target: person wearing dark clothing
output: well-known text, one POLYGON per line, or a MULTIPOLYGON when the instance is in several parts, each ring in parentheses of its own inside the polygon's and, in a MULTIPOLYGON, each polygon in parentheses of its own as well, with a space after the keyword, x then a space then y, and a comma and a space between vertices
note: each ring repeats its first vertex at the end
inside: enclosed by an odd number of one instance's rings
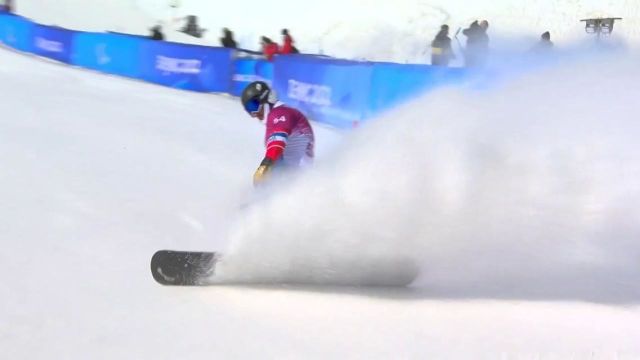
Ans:
POLYGON ((431 64, 437 66, 448 66, 451 59, 455 57, 455 55, 453 52, 451 44, 451 39, 449 36, 449 25, 442 25, 441 29, 434 39, 431 44, 431 64))
POLYGON ((223 28, 223 36, 220 40, 222 46, 226 48, 233 48, 233 49, 237 48, 237 44, 233 37, 233 32, 227 28, 223 28))
POLYGON ((481 67, 485 65, 487 60, 489 49, 489 37, 487 33, 489 25, 488 21, 484 20, 479 23, 476 19, 467 29, 463 30, 463 33, 467 38, 465 53, 465 65, 468 67, 481 67))
POLYGON ((282 29, 281 33, 283 36, 283 45, 282 45, 280 53, 283 54, 294 54, 299 53, 298 49, 293 45, 294 41, 290 34, 289 33, 288 29, 282 29))
POLYGON ((192 36, 199 38, 201 38, 206 30, 207 29, 202 29, 198 24, 198 20, 197 16, 193 15, 189 15, 186 19, 187 19, 187 23, 185 25, 180 31, 192 36))
POLYGON ((155 40, 163 41, 165 38, 163 32, 162 34, 162 29, 160 25, 157 25, 150 29, 151 30, 151 34, 149 37, 150 39, 155 40))
POLYGON ((279 48, 277 43, 273 42, 270 38, 263 36, 261 41, 262 47, 262 51, 267 60, 271 61, 275 55, 279 53, 279 48))
POLYGON ((4 5, 0 4, 0 12, 5 11, 3 12, 12 13, 15 11, 13 3, 13 0, 6 0, 4 3, 4 5))
POLYGON ((540 54, 548 52, 552 49, 554 45, 552 41, 551 42, 551 37, 550 32, 547 31, 541 35, 540 40, 532 49, 532 52, 540 54))

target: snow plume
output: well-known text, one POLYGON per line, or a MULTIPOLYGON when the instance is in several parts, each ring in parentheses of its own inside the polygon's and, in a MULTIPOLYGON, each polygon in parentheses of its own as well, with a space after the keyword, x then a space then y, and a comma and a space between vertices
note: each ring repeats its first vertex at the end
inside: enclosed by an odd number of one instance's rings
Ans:
POLYGON ((233 243, 220 274, 236 280, 349 283, 378 271, 378 258, 393 274, 392 263, 403 263, 400 272, 408 271, 411 261, 421 266, 421 276, 417 283, 435 296, 559 298, 622 301, 640 298, 640 267, 640 154, 637 143, 640 132, 636 57, 621 59, 606 58, 543 69, 487 90, 451 88, 437 91, 392 112, 352 134, 343 150, 304 175, 292 186, 252 209, 237 225, 231 236, 233 243))

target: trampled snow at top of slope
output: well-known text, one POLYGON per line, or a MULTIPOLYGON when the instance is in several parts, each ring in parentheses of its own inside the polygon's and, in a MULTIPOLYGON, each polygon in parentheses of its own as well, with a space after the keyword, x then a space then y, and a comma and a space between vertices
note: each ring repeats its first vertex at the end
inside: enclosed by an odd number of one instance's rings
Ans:
POLYGON ((208 43, 204 40, 175 31, 185 24, 174 12, 170 12, 168 7, 164 17, 154 17, 141 10, 133 0, 110 0, 100 1, 92 0, 88 1, 82 0, 17 0, 16 7, 18 14, 32 19, 37 22, 47 25, 53 25, 76 30, 91 31, 112 31, 143 35, 149 35, 151 27, 160 24, 163 28, 166 40, 170 41, 203 45, 208 43))
POLYGON ((640 89, 636 78, 638 57, 609 56, 546 67, 487 89, 441 89, 372 122, 351 136, 340 153, 299 179, 292 191, 281 191, 241 220, 231 235, 232 247, 220 270, 245 281, 279 281, 339 283, 359 272, 375 272, 383 259, 409 258, 422 267, 422 279, 418 282, 432 293, 448 295, 557 299, 561 298, 634 302, 640 299, 639 269, 640 205, 640 154, 637 143, 640 129, 637 119, 640 107, 635 98, 640 89))
POLYGON ((553 40, 561 47, 579 39, 587 39, 583 25, 579 20, 587 17, 618 16, 625 19, 615 24, 614 36, 632 43, 640 38, 640 2, 629 0, 549 0, 527 1, 409 0, 388 1, 384 0, 331 0, 320 2, 302 2, 298 0, 251 1, 218 3, 207 0, 120 0, 108 1, 60 0, 19 0, 18 12, 39 21, 80 29, 125 31, 146 34, 151 26, 159 22, 163 23, 170 29, 176 29, 180 24, 172 20, 191 14, 199 16, 202 26, 209 29, 202 40, 172 31, 168 32, 169 40, 218 45, 222 27, 233 29, 241 47, 258 50, 260 36, 267 36, 279 41, 281 28, 289 28, 300 50, 309 53, 320 53, 341 58, 402 62, 428 63, 431 41, 442 23, 449 24, 453 33, 460 27, 465 28, 474 19, 487 19, 492 24, 489 31, 495 49, 508 48, 514 51, 527 51, 544 31, 551 31, 553 40), (178 4, 175 9, 169 4, 178 4))
MULTIPOLYGON (((487 19, 491 22, 490 34, 494 40, 493 47, 515 47, 520 51, 527 51, 544 31, 550 30, 559 45, 586 37, 583 24, 578 20, 593 16, 619 16, 627 19, 616 25, 614 35, 636 40, 640 35, 640 4, 632 1, 609 1, 585 0, 577 1, 555 0, 526 1, 410 0, 389 1, 383 0, 334 0, 311 3, 294 0, 276 0, 263 7, 260 3, 242 2, 225 4, 223 12, 216 5, 206 0, 183 0, 181 12, 200 14, 204 25, 214 30, 226 26, 234 30, 242 46, 257 48, 259 36, 265 35, 280 40, 280 29, 288 27, 297 41, 297 45, 303 52, 320 53, 342 58, 417 63, 429 63, 430 43, 442 24, 449 24, 453 35, 458 28, 465 28, 475 19, 487 19)), ((143 10, 153 0, 137 0, 143 10)), ((460 41, 464 42, 464 36, 460 35, 460 41)))

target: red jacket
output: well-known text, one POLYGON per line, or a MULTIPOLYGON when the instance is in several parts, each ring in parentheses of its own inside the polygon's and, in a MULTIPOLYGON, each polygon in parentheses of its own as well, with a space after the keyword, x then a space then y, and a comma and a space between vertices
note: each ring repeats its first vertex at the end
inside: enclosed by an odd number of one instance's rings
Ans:
POLYGON ((287 165, 299 166, 304 159, 313 159, 314 155, 314 134, 311 126, 308 120, 301 112, 296 109, 289 107, 278 101, 273 107, 269 107, 269 111, 266 117, 266 127, 265 140, 266 152, 265 157, 273 161, 282 161, 287 165))
POLYGON ((291 54, 293 51, 293 40, 291 36, 289 35, 285 35, 284 37, 284 41, 281 52, 283 54, 291 54))
POLYGON ((279 49, 277 44, 276 43, 273 43, 269 44, 265 44, 264 47, 263 51, 265 56, 266 56, 267 60, 271 61, 273 58, 273 56, 279 53, 279 49))

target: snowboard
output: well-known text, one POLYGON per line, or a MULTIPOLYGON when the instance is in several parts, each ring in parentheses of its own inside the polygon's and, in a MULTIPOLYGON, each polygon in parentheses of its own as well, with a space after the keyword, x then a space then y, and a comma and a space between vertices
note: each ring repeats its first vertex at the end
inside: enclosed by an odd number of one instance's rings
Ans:
POLYGON ((153 256, 151 260, 151 272, 154 279, 159 283, 163 285, 190 286, 207 285, 210 279, 214 276, 216 264, 220 257, 219 253, 211 252, 185 251, 159 250, 153 256))
MULTIPOLYGON (((293 274, 284 283, 293 284, 331 286, 364 286, 401 287, 410 285, 418 275, 419 268, 410 261, 406 261, 402 258, 375 259, 375 266, 371 267, 371 259, 363 262, 356 259, 340 264, 334 265, 334 272, 340 274, 336 279, 331 277, 318 279, 303 276, 299 278, 293 274)), ((156 282, 163 285, 176 286, 202 286, 222 284, 221 280, 216 278, 216 268, 223 255, 213 252, 158 250, 151 259, 151 273, 156 282)), ((269 284, 274 282, 267 276, 266 280, 253 278, 256 284, 269 284)))

